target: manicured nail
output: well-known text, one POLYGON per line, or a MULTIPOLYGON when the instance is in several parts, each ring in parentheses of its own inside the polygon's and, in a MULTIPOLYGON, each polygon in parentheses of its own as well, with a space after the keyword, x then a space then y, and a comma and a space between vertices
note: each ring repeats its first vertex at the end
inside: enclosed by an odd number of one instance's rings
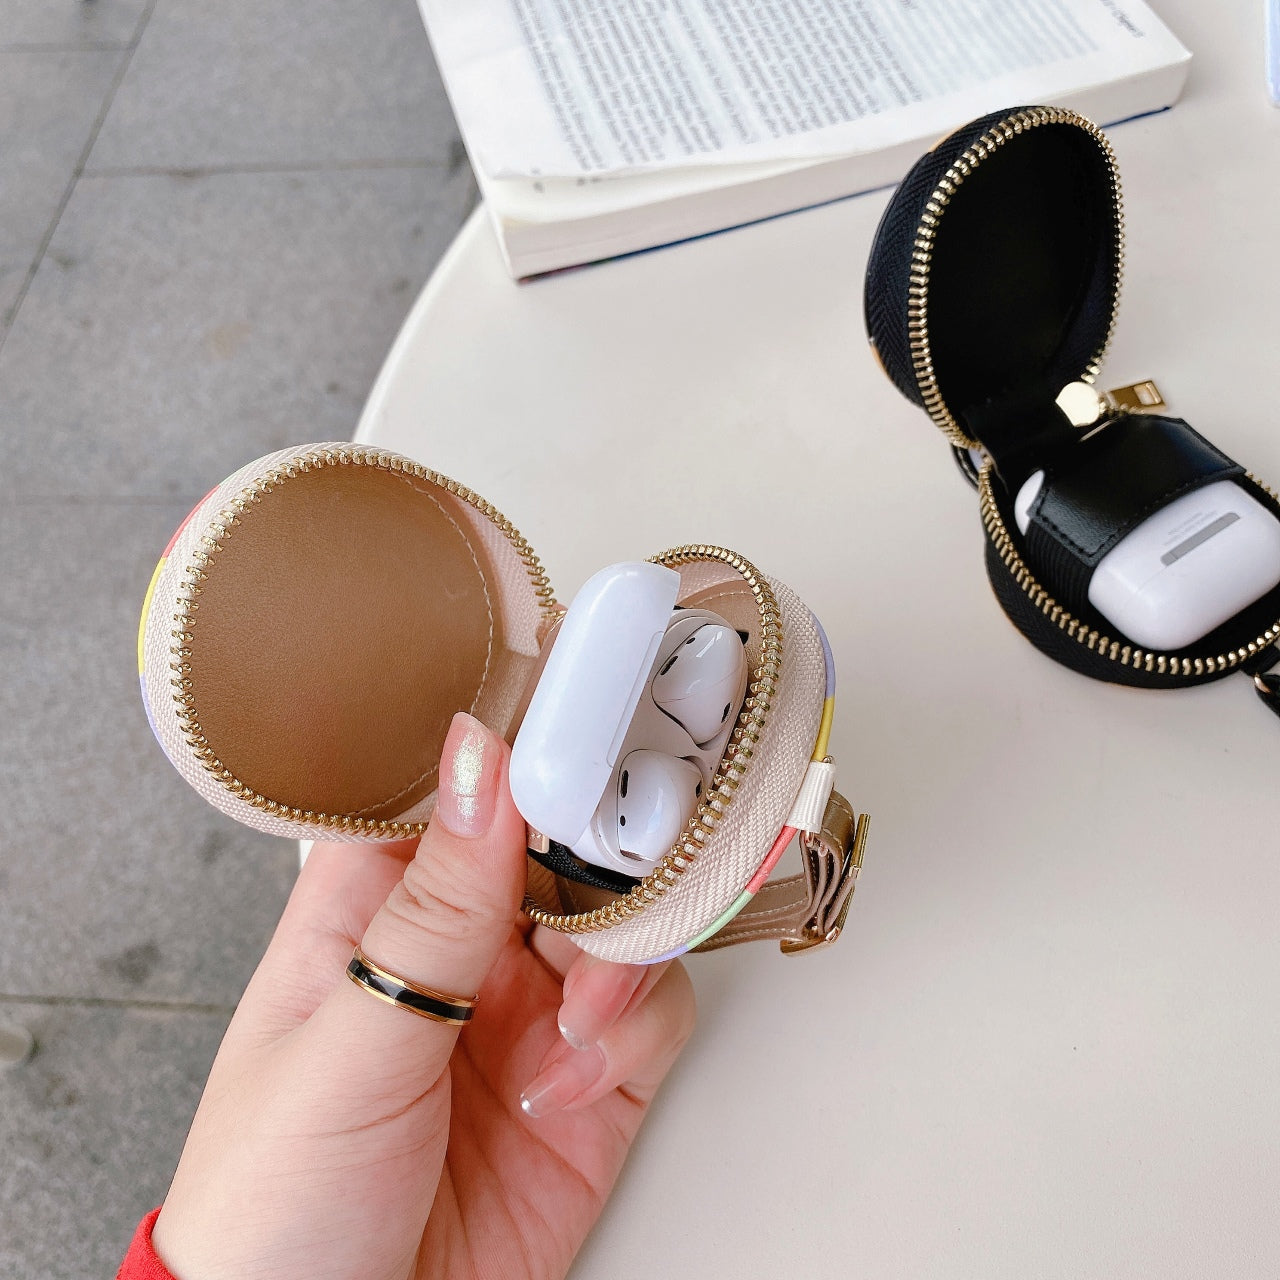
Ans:
POLYGON ((489 828, 496 810, 498 774, 501 751, 499 740, 483 723, 466 713, 460 712, 454 716, 442 751, 436 813, 444 827, 454 835, 465 837, 477 837, 489 828))
POLYGON ((558 1015, 558 1024, 564 1040, 576 1050, 582 1051, 597 1043, 604 1034, 619 1018, 646 976, 646 967, 597 961, 584 968, 567 994, 558 1015))
POLYGON ((521 1095, 521 1106, 526 1115, 534 1119, 544 1117, 565 1107, 583 1094, 601 1078, 605 1068, 605 1060, 602 1052, 597 1045, 580 1052, 562 1044, 551 1056, 550 1061, 521 1095))

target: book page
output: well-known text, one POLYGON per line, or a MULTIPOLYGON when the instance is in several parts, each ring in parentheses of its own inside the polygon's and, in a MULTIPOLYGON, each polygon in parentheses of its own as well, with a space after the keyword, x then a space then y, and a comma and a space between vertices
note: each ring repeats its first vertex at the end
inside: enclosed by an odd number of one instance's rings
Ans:
POLYGON ((875 149, 1021 101, 1040 101, 1188 56, 1139 0, 723 0, 419 0, 472 157, 490 177, 592 178, 665 169, 835 157, 875 149))

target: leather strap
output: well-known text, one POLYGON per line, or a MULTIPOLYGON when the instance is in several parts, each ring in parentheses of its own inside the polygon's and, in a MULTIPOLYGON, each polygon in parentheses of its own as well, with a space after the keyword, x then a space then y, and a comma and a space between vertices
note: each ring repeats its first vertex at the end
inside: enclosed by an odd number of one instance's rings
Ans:
POLYGON ((833 943, 844 926, 860 868, 869 822, 867 814, 856 815, 844 796, 832 791, 820 833, 800 835, 803 867, 802 874, 768 882, 736 917, 696 949, 703 952, 746 941, 777 939, 786 955, 833 943))
POLYGON ((1044 483, 1030 509, 1025 543, 1030 563, 1063 604, 1076 611, 1088 608, 1087 591, 1094 570, 1110 549, 1156 510, 1185 493, 1218 480, 1238 477, 1243 469, 1183 421, 1153 414, 1126 413, 1087 437, 1048 465, 1044 483))
MULTIPOLYGON (((819 833, 800 833, 803 873, 767 882, 740 913, 696 950, 712 950, 742 942, 776 939, 786 955, 835 942, 844 925, 861 865, 869 824, 867 814, 856 814, 842 794, 832 790, 819 833)), ((585 865, 561 845, 546 841, 547 848, 530 847, 529 854, 544 867, 565 879, 591 885, 595 879, 613 879, 613 873, 585 865)), ((592 885, 615 893, 627 891, 621 885, 599 883, 592 885)))

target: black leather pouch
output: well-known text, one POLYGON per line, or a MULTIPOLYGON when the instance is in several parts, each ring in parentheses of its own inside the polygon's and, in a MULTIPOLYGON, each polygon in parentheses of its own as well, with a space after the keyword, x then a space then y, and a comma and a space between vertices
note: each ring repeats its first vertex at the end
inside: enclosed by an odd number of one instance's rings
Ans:
POLYGON ((1218 480, 1242 478, 1244 470, 1182 420, 1147 414, 1125 414, 1063 451, 1046 469, 1044 481, 1029 509, 1029 521, 1022 538, 1028 562, 1035 566, 1042 579, 1055 585, 1060 602, 1077 613, 1088 609, 1088 587, 1094 569, 1118 543, 1157 510, 1179 497, 1218 480))
POLYGON ((978 488, 989 580, 1006 615, 1039 650, 1081 674, 1126 685, 1167 688, 1198 684, 1243 670, 1277 710, 1269 668, 1280 662, 1280 586, 1193 644, 1171 653, 1143 649, 1088 604, 1089 579, 1103 557, 1150 515, 1183 493, 1229 478, 1280 519, 1280 498, 1182 420, 1158 414, 1164 403, 1151 382, 1103 394, 1093 389, 1115 322, 1123 258, 1123 223, 1119 176, 1112 149, 1098 126, 1065 108, 1023 107, 986 115, 941 140, 904 178, 881 219, 868 263, 864 297, 868 338, 885 371, 905 396, 925 410, 950 441, 963 474, 978 488), (1045 473, 1023 533, 1017 524, 1014 499, 1035 472, 1045 473))

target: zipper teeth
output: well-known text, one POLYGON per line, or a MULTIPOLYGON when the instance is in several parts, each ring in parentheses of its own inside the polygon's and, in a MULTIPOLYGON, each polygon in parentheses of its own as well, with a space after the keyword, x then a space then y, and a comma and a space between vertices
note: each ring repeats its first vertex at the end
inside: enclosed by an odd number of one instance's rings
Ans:
POLYGON ((1033 128, 1049 124, 1068 124, 1081 128, 1093 138, 1104 155, 1108 168, 1116 215, 1116 236, 1112 304, 1107 328, 1100 345, 1077 379, 1088 383, 1095 381, 1115 328, 1123 272, 1124 226, 1119 170, 1112 147, 1100 128, 1084 116, 1064 108, 1037 107, 1013 114, 990 128, 955 160, 939 180, 927 202, 914 242, 908 288, 908 335, 914 373, 928 414, 954 445, 968 449, 979 449, 981 444, 966 434, 944 402, 933 364, 927 320, 928 287, 934 244, 940 219, 961 184, 981 162, 1017 136, 1033 128))
POLYGON ((233 532, 269 492, 292 478, 329 466, 370 466, 407 475, 438 487, 463 500, 491 521, 508 538, 525 568, 543 614, 555 614, 554 594, 540 560, 518 530, 493 506, 477 494, 453 480, 397 454, 354 446, 304 452, 251 483, 221 510, 202 536, 203 549, 194 552, 178 592, 178 610, 173 616, 170 647, 173 694, 180 730, 202 766, 238 799, 271 816, 351 834, 392 837, 419 835, 426 829, 426 822, 401 822, 324 814, 285 805, 263 796, 242 782, 221 762, 201 730, 191 675, 191 646, 198 623, 199 598, 211 564, 233 532))
MULTIPOLYGON (((932 359, 927 318, 928 291, 934 244, 940 219, 956 192, 975 167, 1015 137, 1033 128, 1049 124, 1069 124, 1084 130, 1097 144, 1107 163, 1115 210, 1116 230, 1112 304, 1105 333, 1098 348, 1078 378, 1087 383, 1094 383, 1116 326, 1124 259, 1124 222, 1119 172, 1113 148, 1100 128, 1085 117, 1068 109, 1041 107, 1015 113, 989 129, 954 161, 938 182, 929 199, 914 241, 909 287, 908 333, 914 371, 928 414, 954 445, 970 450, 982 447, 966 434, 947 407, 938 384, 932 359)), ((991 461, 984 463, 979 476, 980 505, 983 524, 1003 564, 1033 605, 1071 639, 1108 660, 1148 673, 1190 678, 1232 670, 1280 638, 1280 620, 1246 646, 1221 655, 1191 658, 1145 650, 1091 628, 1060 605, 1037 581, 1021 557, 997 507, 991 485, 991 461)), ((1274 491, 1250 474, 1250 479, 1275 501, 1280 500, 1274 491)))
MULTIPOLYGON (((979 476, 980 509, 984 526, 999 556, 1019 587, 1041 613, 1072 639, 1102 657, 1143 672, 1173 676, 1201 676, 1233 669, 1280 638, 1280 620, 1275 623, 1248 645, 1217 656, 1192 658, 1148 651, 1090 628, 1060 605, 1038 582, 1020 555, 998 509, 991 483, 992 463, 987 461, 979 476)), ((1248 478, 1275 501, 1280 503, 1280 495, 1249 473, 1248 478)))
POLYGON ((774 592, 753 564, 726 548, 701 544, 680 546, 650 560, 671 568, 703 561, 718 561, 739 572, 751 591, 759 611, 761 656, 752 674, 747 697, 709 793, 674 846, 653 871, 630 892, 594 910, 573 915, 560 915, 546 911, 527 898, 523 911, 536 922, 561 933, 578 934, 602 930, 634 917, 663 896, 693 865, 724 816, 742 782, 762 732, 782 667, 783 639, 780 610, 774 592))

